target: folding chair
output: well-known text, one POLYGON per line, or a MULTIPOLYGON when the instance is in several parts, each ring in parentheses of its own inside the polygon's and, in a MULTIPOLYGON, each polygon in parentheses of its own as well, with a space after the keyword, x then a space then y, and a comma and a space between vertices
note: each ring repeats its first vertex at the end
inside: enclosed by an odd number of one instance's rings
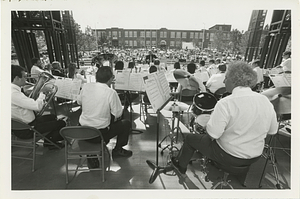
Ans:
POLYGON ((60 130, 60 135, 64 138, 65 142, 65 155, 66 177, 66 184, 70 183, 69 182, 69 171, 75 171, 73 178, 76 176, 77 171, 94 170, 102 170, 102 182, 106 181, 105 180, 105 172, 106 168, 104 162, 105 164, 105 157, 109 158, 108 159, 108 171, 110 168, 110 154, 108 149, 103 139, 101 132, 97 129, 92 127, 84 126, 68 126, 70 127, 65 127, 60 130), (88 169, 86 164, 84 165, 87 159, 91 158, 95 158, 96 155, 101 164, 99 168, 88 169), (76 169, 69 169, 69 160, 73 160, 75 159, 79 160, 76 169), (94 143, 85 141, 94 138, 99 137, 99 135, 101 139, 101 143, 94 143), (108 154, 105 156, 105 152, 108 154))
POLYGON ((52 141, 45 137, 45 134, 42 134, 38 132, 38 131, 34 129, 34 126, 31 126, 21 121, 12 118, 11 121, 11 136, 12 134, 11 143, 12 147, 14 147, 33 150, 29 153, 32 155, 31 157, 15 155, 12 152, 12 157, 15 158, 21 159, 32 160, 32 172, 36 171, 35 170, 36 148, 38 147, 37 142, 43 139, 48 141, 49 145, 53 145, 59 149, 62 149, 58 145, 52 142, 52 141), (28 139, 21 139, 14 135, 14 131, 19 131, 21 130, 25 130, 32 131, 33 135, 33 137, 28 139))

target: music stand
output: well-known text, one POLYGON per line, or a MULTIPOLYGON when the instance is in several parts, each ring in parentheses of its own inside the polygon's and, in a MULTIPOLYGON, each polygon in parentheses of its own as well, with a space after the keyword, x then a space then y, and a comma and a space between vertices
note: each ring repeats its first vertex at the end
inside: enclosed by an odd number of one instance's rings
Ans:
MULTIPOLYGON (((129 91, 124 91, 124 107, 126 102, 130 103, 129 104, 130 112, 129 111, 130 117, 131 125, 133 121, 132 120, 132 110, 133 112, 131 97, 131 92, 129 91), (125 94, 128 93, 129 95, 129 97, 125 94)), ((131 134, 139 134, 143 133, 143 131, 135 129, 132 128, 131 130, 131 134), (133 132, 137 132, 138 133, 133 133, 133 132)), ((123 111, 124 113, 124 110, 123 111)))
POLYGON ((146 162, 151 169, 153 169, 152 175, 150 177, 149 182, 150 184, 153 183, 156 177, 155 176, 161 173, 163 173, 169 171, 165 168, 167 167, 162 167, 158 165, 159 146, 159 127, 160 115, 160 111, 173 99, 173 95, 166 100, 166 102, 159 108, 158 108, 156 112, 157 114, 156 131, 157 131, 156 140, 156 163, 151 162, 153 161, 147 160, 146 161, 146 162))

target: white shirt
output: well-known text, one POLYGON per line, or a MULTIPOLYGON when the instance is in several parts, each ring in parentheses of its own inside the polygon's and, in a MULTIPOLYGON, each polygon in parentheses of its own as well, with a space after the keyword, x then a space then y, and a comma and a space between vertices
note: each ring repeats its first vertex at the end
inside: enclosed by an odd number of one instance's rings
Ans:
POLYGON ((225 87, 224 81, 225 77, 225 73, 217 73, 219 74, 214 74, 210 77, 206 83, 206 88, 210 90, 210 92, 215 93, 215 91, 222 87, 225 87))
POLYGON ((11 116, 12 118, 20 120, 28 124, 28 123, 32 122, 35 118, 35 115, 33 111, 40 111, 42 108, 44 104, 43 100, 45 99, 45 95, 41 92, 37 100, 35 100, 26 96, 25 94, 21 92, 21 88, 15 84, 11 84, 11 116))
POLYGON ((257 74, 257 83, 260 83, 264 81, 263 75, 263 71, 260 67, 256 67, 253 69, 257 74))
POLYGON ((260 94, 252 91, 247 87, 235 87, 231 95, 221 99, 216 105, 206 128, 207 132, 212 138, 216 139, 216 141, 223 150, 229 154, 236 157, 246 159, 257 157, 261 155, 264 147, 264 140, 267 134, 276 134, 278 125, 274 108, 266 96, 260 94))
POLYGON ((38 66, 33 65, 31 69, 31 76, 35 78, 37 81, 38 79, 38 77, 40 73, 45 72, 42 68, 41 70, 38 66))
POLYGON ((291 71, 291 58, 289 58, 285 60, 280 64, 283 68, 284 73, 286 71, 291 71))
POLYGON ((99 129, 105 128, 109 126, 111 118, 111 114, 115 116, 115 118, 119 118, 122 114, 123 111, 120 99, 116 91, 110 88, 106 84, 97 82, 88 83, 84 84, 80 94, 77 99, 77 103, 82 106, 82 114, 80 115, 79 122, 82 125, 90 126, 99 129))

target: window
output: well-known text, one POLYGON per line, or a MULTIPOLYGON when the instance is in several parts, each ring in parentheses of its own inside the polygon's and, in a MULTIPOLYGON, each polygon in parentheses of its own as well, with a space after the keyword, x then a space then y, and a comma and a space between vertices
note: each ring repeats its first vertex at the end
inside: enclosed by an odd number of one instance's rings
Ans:
POLYGON ((150 37, 150 31, 146 31, 146 37, 150 37))
POLYGON ((140 37, 145 37, 145 31, 141 31, 140 33, 140 37))
POLYGON ((152 46, 156 46, 156 41, 152 41, 152 46))
POLYGON ((136 39, 137 35, 137 31, 132 32, 134 33, 134 36, 136 39))
POLYGON ((176 47, 181 47, 181 42, 180 41, 176 41, 176 47))
POLYGON ((133 37, 133 32, 131 31, 129 31, 129 37, 133 37))
POLYGON ((167 31, 165 31, 164 34, 164 38, 167 38, 167 31))
POLYGON ((171 32, 171 36, 169 37, 174 38, 175 38, 175 32, 171 32))
POLYGON ((190 38, 193 39, 194 37, 194 32, 190 32, 190 38))
POLYGON ((121 31, 119 31, 119 35, 120 39, 122 36, 121 35, 121 31))
POLYGON ((186 37, 187 33, 186 32, 182 32, 182 38, 186 38, 187 36, 186 37))
POLYGON ((164 36, 164 32, 162 30, 160 33, 160 38, 163 38, 164 36))
POLYGON ((152 31, 152 39, 154 37, 155 39, 156 35, 156 31, 152 31))
POLYGON ((209 37, 209 34, 207 32, 206 34, 206 38, 208 41, 209 37))
POLYGON ((124 42, 126 47, 127 45, 128 47, 128 40, 126 40, 124 42))
POLYGON ((128 31, 125 31, 125 37, 128 37, 128 31))
POLYGON ((129 42, 129 46, 133 46, 133 41, 131 39, 129 42))
POLYGON ((203 32, 200 32, 199 34, 199 38, 203 39, 204 37, 203 36, 203 32))
POLYGON ((110 38, 111 36, 111 31, 108 31, 109 35, 110 38))
POLYGON ((150 41, 146 41, 146 45, 148 46, 152 46, 151 45, 150 41))
POLYGON ((136 48, 137 44, 137 41, 135 40, 133 42, 133 44, 136 48))
POLYGON ((181 32, 177 32, 176 34, 176 38, 181 38, 181 32))
POLYGON ((198 39, 200 37, 198 35, 200 34, 197 32, 195 34, 195 39, 198 39))
POLYGON ((210 33, 210 41, 214 41, 215 34, 214 33, 210 33))
POLYGON ((174 47, 175 45, 175 41, 170 41, 170 46, 174 47))
POLYGON ((145 41, 143 40, 141 40, 140 43, 141 46, 145 46, 145 41))

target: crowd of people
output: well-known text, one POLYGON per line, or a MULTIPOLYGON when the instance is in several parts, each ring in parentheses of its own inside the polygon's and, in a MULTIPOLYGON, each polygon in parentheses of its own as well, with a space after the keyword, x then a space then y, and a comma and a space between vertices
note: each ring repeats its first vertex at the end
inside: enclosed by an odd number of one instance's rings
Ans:
MULTIPOLYGON (((79 120, 79 125, 85 125, 97 128, 102 132, 105 143, 108 144, 111 138, 116 137, 117 141, 112 153, 113 157, 131 157, 133 153, 123 147, 127 145, 132 123, 122 117, 123 110, 122 103, 118 94, 111 86, 115 80, 114 69, 119 70, 129 69, 133 72, 141 72, 145 70, 149 73, 158 71, 167 74, 182 70, 188 73, 185 77, 188 81, 191 79, 195 80, 197 86, 196 93, 203 92, 209 92, 213 94, 220 88, 224 87, 231 95, 218 101, 206 126, 206 134, 188 134, 178 156, 172 159, 171 166, 182 174, 186 172, 188 163, 194 152, 198 151, 212 160, 220 162, 225 165, 249 165, 256 161, 261 154, 264 146, 264 140, 267 134, 275 134, 277 130, 276 114, 269 100, 258 92, 255 87, 263 82, 263 72, 258 59, 248 63, 244 62, 240 56, 220 56, 215 54, 206 56, 200 51, 193 50, 163 51, 151 50, 145 55, 145 49, 124 51, 120 50, 111 51, 118 57, 113 64, 107 60, 97 60, 96 67, 92 70, 97 82, 87 82, 85 70, 79 69, 74 63, 70 63, 66 69, 62 69, 60 63, 56 61, 51 63, 43 64, 40 58, 32 58, 31 76, 37 79, 40 73, 47 72, 55 76, 81 79, 83 84, 76 102, 83 108, 79 120), (124 67, 126 61, 128 65, 124 67)), ((46 115, 36 118, 34 111, 40 110, 44 103, 44 96, 42 91, 37 100, 32 99, 21 92, 21 88, 25 85, 27 76, 23 67, 12 65, 11 79, 12 93, 11 100, 12 118, 18 119, 33 126, 40 132, 51 131, 47 136, 53 142, 62 145, 59 130, 66 125, 65 121, 57 119, 55 115, 46 115)), ((284 62, 281 65, 283 72, 291 70, 290 52, 284 52, 284 62)), ((32 132, 15 132, 16 136, 23 138, 32 136, 32 132)), ((100 166, 96 159, 89 159, 89 167, 94 168, 100 166)), ((90 142, 100 142, 100 137, 90 140, 90 142)), ((186 88, 179 83, 178 92, 186 88)))

